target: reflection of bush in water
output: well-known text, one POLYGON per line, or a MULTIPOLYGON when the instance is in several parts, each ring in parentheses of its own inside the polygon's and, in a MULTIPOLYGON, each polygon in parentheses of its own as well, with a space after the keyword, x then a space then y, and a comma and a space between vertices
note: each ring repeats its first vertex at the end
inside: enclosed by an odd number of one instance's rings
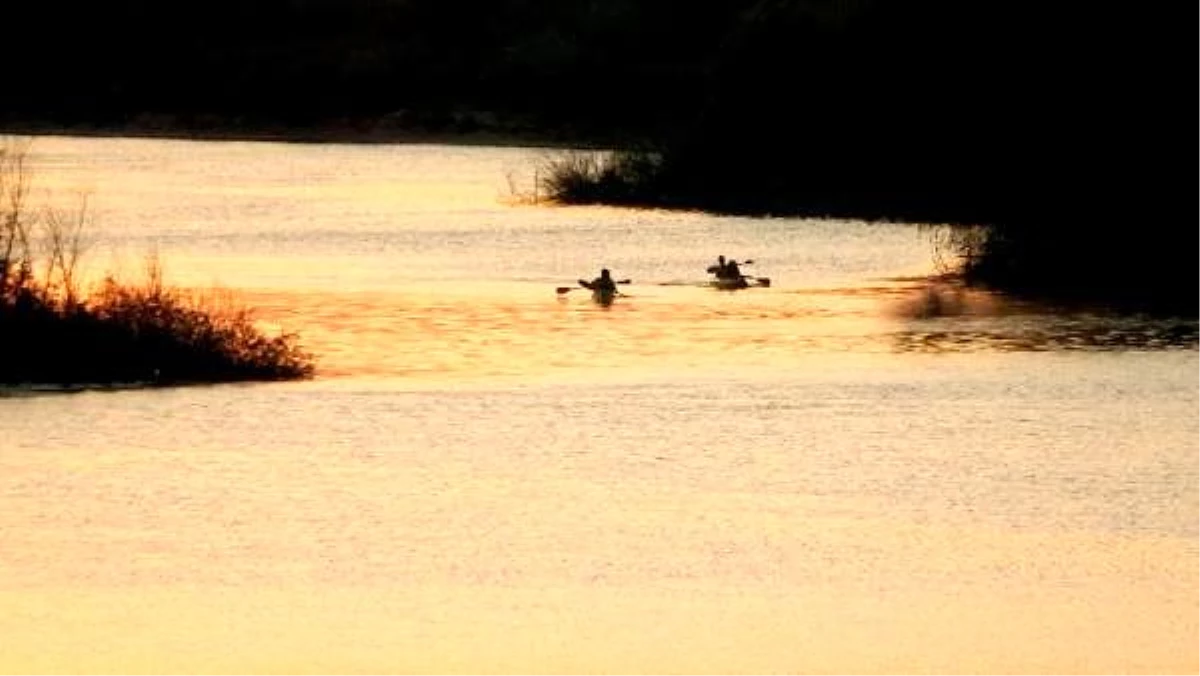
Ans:
POLYGON ((1015 317, 968 319, 957 319, 950 322, 937 321, 926 323, 892 334, 894 348, 901 352, 1047 351, 1094 351, 1195 349, 1200 345, 1200 325, 1195 321, 1085 315, 1064 317, 1038 315, 1019 319, 1015 317))
POLYGON ((1195 348, 1198 343, 1198 321, 1190 318, 1172 318, 1125 314, 1110 310, 1084 311, 1078 306, 1058 306, 992 291, 981 290, 944 277, 930 280, 893 303, 888 309, 893 318, 911 322, 909 329, 892 335, 899 351, 975 351, 1090 350, 1195 348))
POLYGON ((964 287, 963 284, 932 281, 897 301, 890 308, 890 314, 901 318, 924 319, 938 317, 961 316, 984 316, 1002 313, 1007 309, 997 295, 987 292, 964 287))

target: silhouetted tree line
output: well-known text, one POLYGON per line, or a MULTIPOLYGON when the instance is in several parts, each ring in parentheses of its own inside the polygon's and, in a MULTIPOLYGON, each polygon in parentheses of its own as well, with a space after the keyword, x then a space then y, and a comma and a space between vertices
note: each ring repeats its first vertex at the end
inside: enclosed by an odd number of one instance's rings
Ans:
POLYGON ((696 192, 779 194, 789 202, 798 190, 830 209, 870 191, 888 208, 931 197, 964 215, 1024 213, 1028 202, 1055 202, 1064 191, 1081 190, 1083 197, 1121 177, 1098 169, 1120 156, 1144 166, 1178 146, 1160 120, 1175 98, 1162 78, 1176 72, 1181 49, 1162 25, 1177 18, 1153 7, 1023 0, 718 0, 700 3, 671 0, 267 0, 40 0, 6 5, 8 66, 0 120, 120 126, 147 114, 175 115, 181 122, 306 125, 396 116, 395 125, 448 124, 451 110, 491 111, 546 128, 562 125, 601 135, 628 130, 670 145, 680 167, 715 167, 696 192), (1008 189, 1019 174, 1027 178, 1021 201, 1008 189), (1063 180, 1082 170, 1087 181, 1063 180))
POLYGON ((1174 17, 1150 9, 1092 3, 930 0, 804 3, 766 0, 732 35, 716 65, 703 118, 672 155, 684 175, 698 166, 725 167, 707 173, 721 195, 778 195, 789 204, 800 194, 812 210, 863 210, 876 203, 880 215, 911 213, 955 221, 1021 220, 1033 209, 1051 218, 1079 215, 1081 209, 1094 207, 1102 213, 1140 216, 1171 202, 1169 187, 1179 183, 1166 168, 1183 154, 1177 132, 1167 124, 1179 98, 1180 48, 1164 25, 1174 17), (843 8, 823 16, 812 7, 843 8))
POLYGON ((42 0, 6 7, 8 48, 18 57, 10 68, 0 122, 123 125, 161 113, 176 127, 230 126, 247 128, 353 124, 460 133, 480 126, 583 140, 607 139, 648 150, 634 180, 605 199, 757 213, 802 213, 994 225, 1005 229, 1004 250, 1038 249, 1037 276, 1028 261, 980 268, 1046 281, 1052 264, 1068 259, 1092 266, 1071 285, 1186 285, 1193 307, 1197 285, 1195 216, 1182 213, 1178 116, 1183 43, 1173 28, 1182 23, 1182 6, 1019 0, 498 0, 206 0, 202 2, 42 0))
POLYGON ((7 25, 23 27, 5 37, 11 53, 23 55, 10 78, 2 113, 10 122, 45 121, 62 124, 122 125, 148 114, 172 115, 183 124, 309 125, 348 120, 362 122, 400 113, 395 124, 431 127, 450 124, 456 111, 484 111, 537 128, 579 128, 581 134, 660 129, 693 110, 695 94, 703 89, 707 57, 747 2, 726 0, 695 4, 630 0, 499 0, 484 3, 455 0, 214 0, 174 2, 155 0, 41 0, 5 8, 7 25))

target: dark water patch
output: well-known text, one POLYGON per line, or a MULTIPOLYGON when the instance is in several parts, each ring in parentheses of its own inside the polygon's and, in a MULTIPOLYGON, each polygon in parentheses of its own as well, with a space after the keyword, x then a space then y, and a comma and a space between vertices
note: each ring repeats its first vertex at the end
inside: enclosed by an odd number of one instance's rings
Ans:
POLYGON ((983 321, 966 321, 959 319, 937 319, 912 325, 908 329, 890 334, 889 338, 895 351, 928 353, 996 351, 1007 352, 1042 351, 1126 351, 1196 350, 1200 343, 1200 324, 1192 320, 1158 320, 1097 316, 1053 317, 1002 318, 983 321))

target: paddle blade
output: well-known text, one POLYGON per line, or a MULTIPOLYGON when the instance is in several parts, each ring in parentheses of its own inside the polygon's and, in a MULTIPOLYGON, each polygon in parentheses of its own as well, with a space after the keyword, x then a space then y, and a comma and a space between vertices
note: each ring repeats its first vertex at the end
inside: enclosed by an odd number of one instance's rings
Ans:
POLYGON ((759 286, 764 287, 770 287, 771 283, 770 278, 762 277, 757 277, 756 279, 759 286))
POLYGON ((556 294, 563 294, 567 293, 577 287, 569 287, 561 286, 556 288, 556 294))

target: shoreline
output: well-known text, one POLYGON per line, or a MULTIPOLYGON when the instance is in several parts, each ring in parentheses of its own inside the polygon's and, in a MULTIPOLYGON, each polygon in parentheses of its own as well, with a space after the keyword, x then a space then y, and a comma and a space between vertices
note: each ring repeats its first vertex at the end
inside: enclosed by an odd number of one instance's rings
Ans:
MULTIPOLYGON (((637 140, 624 143, 604 142, 566 127, 549 127, 533 132, 531 126, 499 125, 476 125, 468 130, 445 131, 415 126, 400 126, 376 119, 337 120, 328 124, 300 126, 230 124, 220 120, 205 120, 189 125, 156 118, 153 122, 113 125, 73 124, 19 121, 0 123, 0 136, 61 136, 65 137, 294 144, 395 145, 440 145, 470 147, 498 147, 569 151, 608 151, 638 147, 637 140)), ((1193 296, 1178 291, 1178 286, 1150 287, 1138 293, 1127 289, 1087 291, 1079 288, 1078 279, 1072 276, 1073 284, 1068 288, 1030 286, 1021 281, 977 280, 972 286, 996 289, 1015 296, 1073 306, 1098 305, 1129 313, 1194 317, 1199 313, 1193 296)), ((730 209, 728 203, 721 205, 665 201, 638 205, 673 210, 697 210, 708 213, 764 217, 786 215, 811 218, 843 217, 872 221, 906 222, 918 226, 931 220, 884 216, 866 208, 840 215, 827 209, 806 209, 794 205, 752 204, 730 209)))
POLYGON ((181 125, 167 126, 131 124, 121 125, 81 125, 34 123, 0 124, 0 136, 59 136, 89 138, 113 138, 306 144, 386 145, 415 145, 419 144, 506 147, 570 150, 612 150, 622 147, 617 143, 608 143, 560 130, 539 132, 483 129, 468 131, 438 131, 416 128, 388 128, 351 124, 305 126, 301 127, 216 125, 196 128, 181 125))

